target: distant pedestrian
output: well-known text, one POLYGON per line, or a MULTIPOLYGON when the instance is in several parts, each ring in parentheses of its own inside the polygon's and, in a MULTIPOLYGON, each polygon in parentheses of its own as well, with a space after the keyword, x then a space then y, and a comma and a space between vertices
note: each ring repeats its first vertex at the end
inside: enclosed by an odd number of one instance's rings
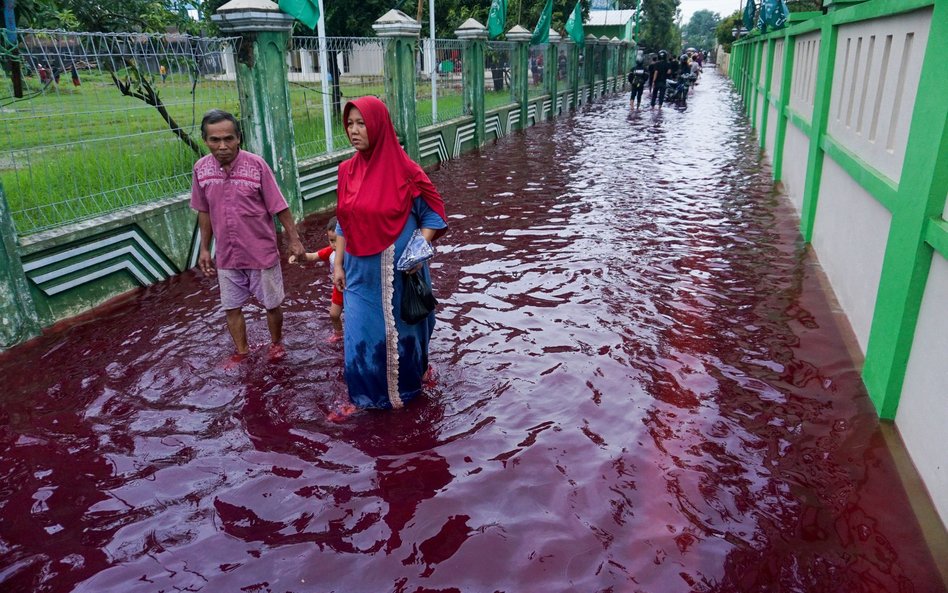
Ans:
POLYGON ((631 87, 630 107, 639 108, 644 90, 649 80, 648 72, 644 65, 643 60, 639 58, 635 66, 627 77, 631 87))
POLYGON ((159 73, 163 82, 165 82, 167 77, 168 72, 166 67, 164 64, 160 64, 159 69, 159 73))

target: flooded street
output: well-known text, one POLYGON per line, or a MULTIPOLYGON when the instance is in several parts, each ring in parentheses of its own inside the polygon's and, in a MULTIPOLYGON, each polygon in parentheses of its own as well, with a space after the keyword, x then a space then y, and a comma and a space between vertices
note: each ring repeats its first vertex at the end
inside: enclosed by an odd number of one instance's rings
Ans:
MULTIPOLYGON (((153 593, 157 591, 382 593, 463 592, 944 592, 828 298, 820 286, 817 265, 800 241, 791 204, 773 191, 769 172, 725 79, 711 72, 698 86, 687 110, 629 112, 627 95, 610 98, 446 164, 431 177, 444 196, 451 224, 431 270, 440 308, 431 353, 438 385, 401 411, 357 413, 339 424, 326 418, 345 397, 341 342, 330 342, 328 266, 286 266, 286 359, 267 361, 264 313, 257 308, 247 317, 251 340, 260 346, 245 363, 225 367, 232 349, 214 281, 191 271, 0 356, 0 591, 9 592, 153 593)), ((324 246, 326 213, 304 226, 307 250, 324 246)))

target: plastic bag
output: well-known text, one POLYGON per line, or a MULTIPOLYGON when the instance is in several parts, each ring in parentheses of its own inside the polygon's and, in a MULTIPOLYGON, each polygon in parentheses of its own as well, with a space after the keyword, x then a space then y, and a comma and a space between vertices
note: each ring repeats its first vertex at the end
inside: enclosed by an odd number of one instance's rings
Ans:
POLYGON ((409 324, 413 325, 425 319, 437 307, 437 302, 432 293, 430 284, 418 273, 413 274, 403 274, 404 279, 400 313, 402 320, 409 324))
POLYGON ((434 255, 434 250, 431 244, 421 235, 420 230, 415 230, 404 250, 396 265, 396 269, 404 272, 412 269, 416 266, 431 259, 434 255))

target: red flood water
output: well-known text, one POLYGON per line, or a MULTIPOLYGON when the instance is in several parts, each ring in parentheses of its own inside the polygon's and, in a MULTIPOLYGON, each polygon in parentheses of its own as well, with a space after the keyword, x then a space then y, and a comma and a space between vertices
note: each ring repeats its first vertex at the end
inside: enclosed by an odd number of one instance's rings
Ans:
MULTIPOLYGON (((447 201, 451 225, 433 270, 441 307, 431 355, 440 377, 428 394, 399 412, 359 412, 339 424, 325 418, 344 397, 341 343, 330 343, 328 267, 287 267, 286 358, 268 362, 264 346, 231 369, 221 364, 232 351, 213 281, 189 272, 0 357, 0 591, 15 592, 506 592, 944 592, 876 419, 799 235, 791 206, 773 191, 736 102, 722 79, 711 74, 699 85, 687 111, 629 113, 625 97, 611 99, 454 161, 432 175, 447 201)), ((268 341, 261 310, 249 314, 251 340, 268 341)), ((305 231, 309 250, 324 245, 321 215, 305 231)))

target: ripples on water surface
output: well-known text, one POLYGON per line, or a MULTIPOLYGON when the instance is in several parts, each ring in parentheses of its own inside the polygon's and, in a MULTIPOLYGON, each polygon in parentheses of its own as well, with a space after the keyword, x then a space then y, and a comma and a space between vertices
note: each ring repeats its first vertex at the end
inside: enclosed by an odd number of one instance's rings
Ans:
MULTIPOLYGON (((699 86, 688 111, 628 113, 625 97, 611 99, 453 162, 432 176, 448 202, 451 226, 434 271, 442 305, 431 357, 441 373, 436 389, 401 412, 363 412, 338 425, 324 419, 344 393, 340 346, 329 342, 327 268, 288 268, 287 359, 268 364, 261 350, 237 369, 219 367, 231 348, 212 282, 188 273, 0 358, 5 387, 0 402, 0 588, 9 592, 306 591, 322 592, 797 591, 942 591, 869 402, 800 242, 787 200, 772 195, 769 178, 756 159, 757 147, 722 80, 714 75, 699 86)), ((307 230, 311 250, 323 244, 321 216, 307 230)), ((250 321, 252 340, 267 342, 260 311, 250 321)))

